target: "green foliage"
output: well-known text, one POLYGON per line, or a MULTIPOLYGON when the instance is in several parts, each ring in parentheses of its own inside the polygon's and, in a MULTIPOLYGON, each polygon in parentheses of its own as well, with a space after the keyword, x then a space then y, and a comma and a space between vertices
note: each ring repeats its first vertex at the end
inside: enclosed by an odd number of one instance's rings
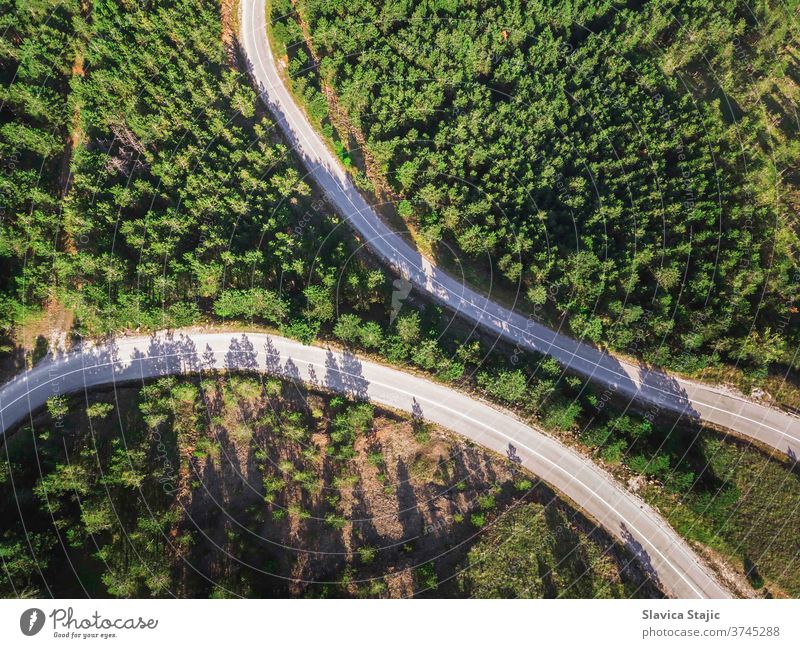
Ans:
POLYGON ((516 490, 522 492, 526 492, 530 491, 533 487, 533 483, 527 478, 523 478, 515 481, 514 486, 516 490))
POLYGON ((547 410, 543 419, 543 426, 549 429, 555 429, 565 431, 572 429, 575 425, 578 418, 581 412, 581 407, 579 403, 574 401, 570 402, 566 402, 562 399, 556 399, 548 404, 547 410))
POLYGON ((478 384, 489 393, 493 397, 506 402, 516 404, 523 403, 527 398, 527 377, 519 370, 512 371, 502 371, 494 373, 483 371, 478 374, 478 384))
POLYGON ((383 335, 381 327, 377 322, 370 321, 363 324, 360 329, 359 335, 362 345, 367 349, 376 349, 382 346, 383 340, 383 335))
POLYGON ((3 109, 0 115, 0 258, 4 269, 0 276, 0 290, 5 308, 0 323, 7 332, 16 322, 19 311, 41 303, 49 296, 57 250, 54 242, 58 240, 62 225, 61 211, 58 201, 60 164, 64 152, 70 108, 67 99, 70 71, 76 51, 83 47, 84 38, 75 31, 84 24, 78 0, 25 3, 3 0, 0 4, 0 99, 3 109))
POLYGON ((478 499, 478 504, 481 509, 485 511, 491 510, 496 507, 495 497, 491 494, 481 495, 478 499))
MULTIPOLYGON (((19 468, 15 480, 18 489, 14 497, 24 504, 26 528, 11 523, 0 538, 0 549, 14 587, 39 591, 38 576, 60 588, 58 571, 45 576, 50 565, 58 570, 61 560, 51 560, 51 552, 67 550, 84 570, 96 571, 95 563, 102 565, 101 578, 88 577, 83 585, 96 595, 125 597, 164 596, 173 585, 173 566, 169 545, 188 547, 191 539, 180 532, 169 535, 179 520, 178 511, 171 507, 172 495, 168 494, 178 466, 177 445, 143 421, 146 416, 155 428, 167 425, 181 438, 192 424, 193 396, 190 389, 170 379, 155 382, 142 391, 139 419, 126 409, 125 419, 129 422, 123 439, 107 432, 115 426, 102 423, 113 407, 107 403, 94 403, 87 408, 87 415, 94 419, 94 427, 74 425, 74 418, 83 416, 70 408, 63 397, 59 398, 60 415, 72 422, 69 433, 52 436, 37 451, 40 463, 36 471, 19 468), (24 556, 19 554, 17 541, 8 540, 23 532, 32 544, 36 567, 26 579, 14 571, 24 564, 24 556), (65 546, 54 544, 56 530, 65 546)), ((0 508, 4 513, 11 502, 7 497, 0 500, 0 508)), ((5 595, 10 582, 0 580, 5 595)), ((121 403, 122 408, 136 407, 130 403, 121 403)))
POLYGON ((399 315, 395 321, 395 326, 398 336, 405 344, 412 345, 419 341, 420 335, 420 318, 418 312, 412 312, 399 315))
POLYGON ((296 339, 305 344, 311 344, 317 336, 319 329, 318 323, 300 319, 296 319, 280 329, 283 335, 296 339))
POLYGON ((346 521, 343 516, 333 513, 328 513, 325 517, 325 521, 332 529, 340 530, 345 527, 346 521))
POLYGON ((739 564, 756 581, 764 579, 770 589, 776 587, 794 597, 800 595, 800 575, 785 567, 800 550, 800 539, 796 533, 798 512, 797 502, 800 497, 800 482, 797 465, 785 465, 769 459, 756 450, 709 434, 703 434, 698 443, 704 468, 699 484, 694 485, 683 498, 684 506, 676 507, 671 498, 661 497, 656 499, 670 522, 688 537, 708 544, 729 557, 734 564, 739 564))
POLYGON ((272 292, 256 288, 245 290, 224 290, 214 304, 214 313, 223 318, 232 318, 241 317, 247 319, 257 318, 277 324, 286 316, 286 304, 272 292))
POLYGON ((113 404, 109 403, 98 402, 90 405, 86 408, 86 413, 88 417, 95 419, 105 419, 114 409, 113 404))
POLYGON ((309 319, 321 322, 326 322, 332 320, 335 315, 335 308, 334 297, 330 289, 321 285, 310 285, 304 291, 304 295, 307 300, 307 305, 305 315, 309 319))
POLYGON ((413 429, 415 441, 421 445, 425 445, 430 441, 431 435, 430 431, 431 427, 429 424, 421 420, 417 419, 413 421, 413 429))
POLYGON ((374 408, 369 403, 358 403, 350 406, 334 418, 331 434, 332 444, 329 448, 329 453, 334 457, 345 460, 355 456, 353 445, 357 437, 371 431, 374 415, 374 408))
POLYGON ((387 4, 379 0, 347 2, 301 2, 288 11, 273 6, 273 28, 289 57, 289 74, 301 100, 317 99, 322 78, 333 87, 350 122, 359 130, 392 190, 401 196, 396 210, 442 253, 455 245, 475 278, 498 270, 507 289, 519 288, 532 312, 562 325, 562 314, 573 335, 682 370, 697 371, 724 358, 760 369, 778 362, 795 367, 800 315, 786 308, 800 298, 797 279, 800 244, 793 216, 800 201, 795 162, 800 155, 794 108, 800 92, 792 58, 793 8, 770 0, 754 7, 740 0, 669 0, 664 3, 592 4, 507 2, 387 4), (319 65, 308 65, 310 53, 295 17, 297 10, 308 25, 319 65))
POLYGON ((603 554, 575 524, 554 505, 526 504, 507 511, 482 535, 478 543, 469 550, 468 568, 459 575, 459 586, 465 595, 480 598, 541 598, 545 597, 592 598, 618 597, 626 595, 625 587, 619 583, 610 583, 606 576, 615 569, 613 555, 603 554))
POLYGON ((53 396, 47 399, 46 405, 48 412, 53 419, 57 421, 62 419, 69 413, 68 404, 68 400, 66 396, 53 396))
POLYGON ((358 316, 350 314, 343 314, 338 319, 333 331, 335 336, 347 344, 352 344, 360 340, 361 334, 361 320, 358 316))
POLYGON ((419 567, 415 570, 415 579, 418 589, 425 590, 434 590, 438 589, 439 583, 438 578, 434 564, 429 562, 419 567))
POLYGON ((3 113, 0 117, 0 257, 6 270, 0 276, 3 311, 0 332, 9 332, 47 299, 54 299, 74 313, 80 334, 95 335, 122 328, 184 327, 209 316, 286 325, 286 332, 306 341, 315 338, 319 324, 331 321, 335 308, 334 287, 338 268, 348 266, 348 284, 340 298, 357 308, 382 302, 383 273, 350 258, 346 232, 337 232, 326 210, 310 200, 310 192, 291 158, 273 136, 274 124, 255 109, 257 99, 247 75, 232 68, 220 37, 219 4, 211 0, 166 0, 154 4, 110 1, 15 3, 2 1, 2 23, 5 34, 0 55, 3 113))
POLYGON ((438 368, 441 360, 442 353, 438 345, 436 340, 430 339, 425 339, 412 350, 412 359, 414 363, 429 371, 438 368))
POLYGON ((482 512, 477 512, 479 513, 474 513, 470 515, 470 520, 473 525, 478 528, 485 526, 487 520, 486 515, 482 512))

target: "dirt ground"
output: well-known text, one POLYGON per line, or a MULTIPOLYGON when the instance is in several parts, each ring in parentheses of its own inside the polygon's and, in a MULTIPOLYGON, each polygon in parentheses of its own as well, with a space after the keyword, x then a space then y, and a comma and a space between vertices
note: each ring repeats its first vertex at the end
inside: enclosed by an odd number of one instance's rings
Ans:
MULTIPOLYGON (((331 422, 322 396, 312 394, 305 401, 318 426, 304 445, 285 441, 272 433, 262 438, 257 426, 246 447, 229 441, 234 436, 219 430, 220 452, 193 462, 198 476, 188 504, 189 518, 205 538, 195 550, 196 567, 216 582, 232 566, 226 552, 244 563, 235 565, 229 575, 248 573, 260 596, 414 596, 420 589, 416 570, 426 562, 434 565, 440 584, 433 596, 459 595, 455 577, 464 564, 466 554, 486 529, 472 522, 473 513, 484 513, 487 524, 509 507, 530 501, 562 508, 584 532, 591 533, 620 567, 627 562, 624 552, 594 525, 556 498, 551 490, 511 462, 434 426, 425 426, 389 412, 377 411, 370 432, 356 437, 354 457, 343 467, 329 456, 331 422), (282 486, 272 502, 265 503, 265 482, 277 478, 282 486), (310 488, 297 481, 301 475, 312 475, 310 488), (520 491, 515 485, 528 478, 533 486, 520 491)), ((243 419, 263 420, 262 408, 245 406, 243 419)), ((237 424, 228 413, 215 412, 217 421, 229 430, 237 424)))

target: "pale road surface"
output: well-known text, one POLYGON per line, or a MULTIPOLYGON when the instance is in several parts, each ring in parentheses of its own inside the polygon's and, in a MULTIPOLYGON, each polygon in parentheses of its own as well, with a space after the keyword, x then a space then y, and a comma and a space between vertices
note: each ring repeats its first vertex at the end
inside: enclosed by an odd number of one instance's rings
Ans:
POLYGON ((351 178, 311 125, 283 83, 267 38, 264 0, 243 0, 240 4, 241 44, 261 96, 276 118, 290 144, 306 166, 311 176, 338 211, 362 237, 374 254, 417 288, 427 293, 444 306, 522 349, 550 355, 570 370, 605 386, 611 393, 646 403, 648 409, 657 408, 699 419, 734 431, 793 457, 800 456, 800 418, 753 402, 714 386, 674 377, 620 360, 605 352, 567 337, 491 301, 436 267, 403 238, 388 227, 357 190, 351 178))
POLYGON ((272 374, 403 411, 448 428, 519 463, 566 496, 632 551, 668 594, 682 598, 721 598, 729 595, 691 549, 655 511, 574 450, 504 412, 440 384, 341 351, 306 345, 278 336, 259 333, 208 333, 186 330, 146 337, 123 337, 54 358, 49 357, 0 388, 0 436, 25 419, 54 395, 78 392, 95 386, 135 382, 160 376, 223 370, 249 370, 272 374))

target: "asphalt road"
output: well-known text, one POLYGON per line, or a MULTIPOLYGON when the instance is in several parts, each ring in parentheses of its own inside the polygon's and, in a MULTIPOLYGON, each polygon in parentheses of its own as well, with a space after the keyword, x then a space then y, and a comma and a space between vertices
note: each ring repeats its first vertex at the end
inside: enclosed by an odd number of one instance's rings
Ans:
POLYGON ((423 291, 448 308, 521 349, 550 355, 570 370, 605 386, 609 394, 637 400, 654 414, 665 411, 699 419, 728 429, 794 457, 800 456, 800 419, 746 399, 723 388, 674 377, 617 358, 592 346, 567 337, 492 301, 435 266, 418 252, 408 241, 385 224, 357 190, 351 178, 315 131, 282 82, 266 35, 265 0, 243 0, 240 4, 240 38, 252 75, 262 98, 271 110, 289 142, 308 169, 310 175, 337 210, 361 236, 374 254, 412 284, 415 289, 423 291))
POLYGON ((350 353, 305 345, 282 337, 258 333, 211 333, 179 331, 150 337, 119 338, 99 346, 88 346, 60 357, 46 359, 0 388, 0 436, 30 415, 55 395, 79 392, 92 387, 137 382, 154 377, 224 370, 249 370, 277 375, 382 405, 437 423, 517 462, 557 489, 632 551, 668 594, 682 598, 720 598, 729 596, 693 552, 660 515, 578 453, 502 411, 442 385, 358 357, 350 353))

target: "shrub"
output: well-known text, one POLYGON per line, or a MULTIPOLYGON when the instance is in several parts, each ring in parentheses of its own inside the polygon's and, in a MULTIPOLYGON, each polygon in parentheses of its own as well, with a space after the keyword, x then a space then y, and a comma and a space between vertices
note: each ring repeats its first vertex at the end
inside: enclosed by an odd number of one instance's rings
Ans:
POLYGON ((377 349, 382 345, 383 339, 383 332, 380 326, 377 322, 371 321, 363 325, 360 330, 360 338, 364 347, 368 349, 377 349))
POLYGON ((53 396, 47 399, 46 405, 49 415, 55 420, 60 420, 69 414, 68 399, 64 396, 53 396))
POLYGON ((86 408, 86 413, 90 418, 99 419, 105 419, 115 407, 110 403, 94 403, 86 408))
POLYGON ((345 314, 340 316, 333 330, 335 336, 347 344, 352 344, 356 342, 360 339, 361 331, 361 320, 358 316, 351 314, 345 314))
POLYGON ((250 319, 255 318, 264 320, 276 324, 283 320, 287 313, 287 306, 274 292, 259 288, 253 288, 245 290, 224 290, 214 304, 214 311, 219 317, 227 318, 244 317, 250 319))
POLYGON ((372 562, 375 558, 377 554, 377 549, 373 547, 367 546, 358 548, 358 553, 360 558, 363 563, 368 564, 372 562))
POLYGON ((519 370, 512 371, 501 371, 496 374, 492 374, 488 372, 480 372, 478 376, 478 384, 488 392, 493 397, 509 403, 520 403, 525 401, 527 393, 527 380, 524 374, 519 370))
POLYGON ((416 580, 421 589, 429 589, 436 590, 439 584, 437 575, 433 563, 427 563, 417 568, 416 573, 416 580))

